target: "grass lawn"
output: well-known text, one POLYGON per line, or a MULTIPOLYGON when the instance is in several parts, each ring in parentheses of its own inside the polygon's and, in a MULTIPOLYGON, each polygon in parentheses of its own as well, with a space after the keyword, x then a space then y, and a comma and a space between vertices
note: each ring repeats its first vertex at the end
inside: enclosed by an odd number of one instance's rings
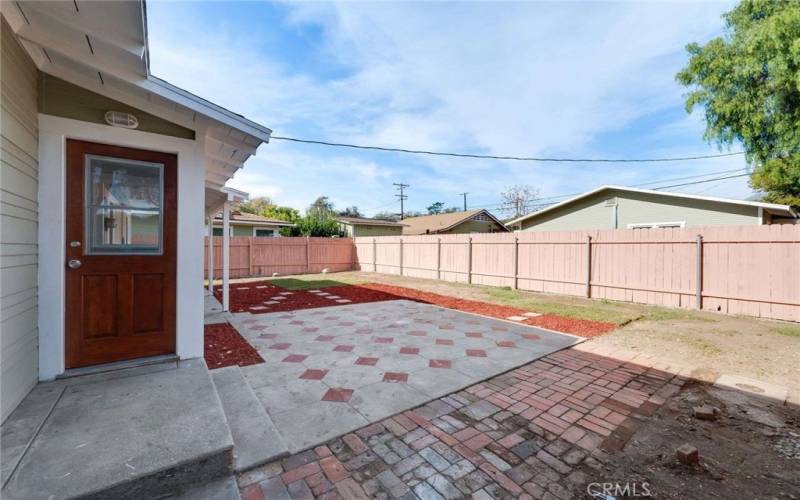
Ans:
POLYGON ((347 277, 341 277, 337 276, 336 279, 329 279, 321 277, 321 275, 304 275, 284 278, 274 278, 269 280, 272 284, 288 290, 302 290, 319 289, 338 286, 360 284, 364 281, 347 277))

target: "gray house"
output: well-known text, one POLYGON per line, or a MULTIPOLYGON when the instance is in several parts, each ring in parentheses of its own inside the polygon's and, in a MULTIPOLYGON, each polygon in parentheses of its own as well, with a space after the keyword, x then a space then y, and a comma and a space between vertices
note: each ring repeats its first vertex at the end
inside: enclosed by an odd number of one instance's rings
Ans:
POLYGON ((531 231, 555 231, 668 227, 686 227, 732 225, 758 225, 765 224, 798 223, 800 215, 789 206, 752 201, 708 197, 679 193, 606 185, 538 211, 515 219, 506 224, 514 230, 531 231))

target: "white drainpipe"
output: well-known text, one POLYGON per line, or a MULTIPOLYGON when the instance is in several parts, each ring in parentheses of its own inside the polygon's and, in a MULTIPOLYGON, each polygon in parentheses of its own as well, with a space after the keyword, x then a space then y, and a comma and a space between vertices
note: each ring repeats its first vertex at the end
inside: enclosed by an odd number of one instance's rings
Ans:
POLYGON ((214 267, 214 257, 213 224, 214 219, 213 215, 207 218, 209 230, 208 231, 209 244, 208 245, 208 278, 209 282, 208 287, 209 292, 213 293, 214 267))
POLYGON ((222 305, 225 312, 229 312, 229 266, 230 222, 230 201, 225 201, 223 208, 223 293, 223 301, 222 305))

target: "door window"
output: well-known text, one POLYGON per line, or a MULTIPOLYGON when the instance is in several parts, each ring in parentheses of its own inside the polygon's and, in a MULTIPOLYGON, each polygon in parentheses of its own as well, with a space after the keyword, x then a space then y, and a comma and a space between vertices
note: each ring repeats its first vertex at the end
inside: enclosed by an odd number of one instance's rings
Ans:
POLYGON ((157 255, 162 253, 163 239, 163 208, 164 168, 163 164, 88 155, 86 159, 85 191, 86 195, 86 246, 88 254, 146 254, 157 255))

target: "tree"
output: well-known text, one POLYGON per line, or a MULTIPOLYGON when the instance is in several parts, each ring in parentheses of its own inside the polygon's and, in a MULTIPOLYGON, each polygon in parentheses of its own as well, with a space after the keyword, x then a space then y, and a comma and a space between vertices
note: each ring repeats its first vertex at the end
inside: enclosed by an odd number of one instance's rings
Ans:
POLYGON ((287 206, 283 206, 273 205, 263 212, 261 215, 271 218, 291 222, 296 222, 300 218, 300 214, 298 210, 287 206))
POLYGON ((698 106, 704 108, 706 124, 705 139, 716 142, 720 147, 739 142, 743 145, 748 163, 754 168, 749 181, 752 187, 766 192, 765 201, 800 206, 800 2, 789 0, 746 0, 724 15, 726 25, 725 34, 702 46, 694 42, 686 47, 690 58, 687 66, 675 76, 678 81, 691 89, 686 96, 686 110, 690 113, 698 106))
POLYGON ((334 205, 327 196, 319 196, 308 208, 306 211, 306 216, 311 216, 320 220, 334 216, 334 205))
POLYGON ((270 207, 275 205, 269 197, 257 197, 241 203, 237 207, 239 211, 259 215, 261 215, 270 207))
POLYGON ((444 202, 434 202, 434 203, 427 207, 426 209, 429 215, 431 215, 438 214, 442 212, 444 206, 444 202))
POLYGON ((443 209, 441 213, 452 213, 461 211, 462 210, 458 207, 451 207, 443 209))
POLYGON ((347 207, 343 210, 338 211, 337 215, 344 217, 353 217, 358 218, 363 217, 359 210, 357 206, 353 205, 355 206, 347 207))
POLYGON ((399 220, 399 215, 395 213, 388 211, 383 211, 385 212, 380 212, 375 214, 373 218, 377 219, 386 220, 390 220, 395 221, 399 220))
POLYGON ((533 204, 538 195, 538 191, 530 186, 526 185, 514 185, 507 188, 501 193, 502 203, 500 211, 508 216, 516 218, 526 214, 533 210, 533 204))

